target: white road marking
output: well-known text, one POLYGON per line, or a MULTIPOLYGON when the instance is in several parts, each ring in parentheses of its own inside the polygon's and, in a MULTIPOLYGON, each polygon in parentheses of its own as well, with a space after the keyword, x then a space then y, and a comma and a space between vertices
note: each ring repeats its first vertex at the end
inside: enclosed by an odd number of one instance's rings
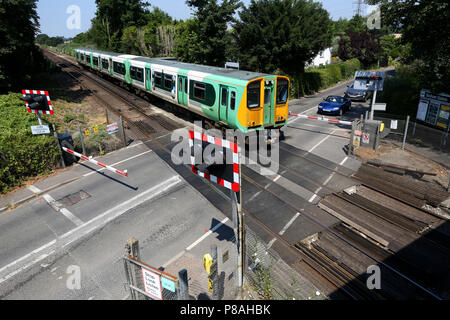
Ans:
POLYGON ((190 251, 191 250, 200 243, 204 240, 210 235, 216 231, 226 223, 229 221, 229 218, 225 218, 223 221, 210 230, 197 240, 188 247, 187 246, 186 251, 190 251))
POLYGON ((287 223, 285 227, 281 230, 279 234, 282 235, 284 235, 287 230, 295 221, 300 215, 301 214, 297 212, 295 216, 287 223))
POLYGON ((312 153, 315 149, 323 143, 329 138, 330 138, 332 134, 334 134, 335 131, 333 129, 333 131, 328 134, 330 135, 328 135, 324 138, 318 143, 308 151, 308 153, 312 153))
POLYGON ((103 227, 111 221, 117 218, 123 214, 147 201, 152 199, 167 191, 182 182, 179 176, 177 175, 159 184, 124 202, 108 210, 102 214, 68 232, 54 240, 12 262, 0 269, 0 275, 22 263, 23 265, 11 272, 5 275, 0 278, 0 284, 4 282, 19 273, 27 269, 46 258, 55 253, 57 249, 63 248, 87 235, 93 231, 103 227), (28 259, 32 261, 27 262, 28 259))
POLYGON ((27 187, 30 191, 36 194, 42 193, 40 192, 42 191, 38 188, 32 185, 31 185, 27 187))
POLYGON ((81 220, 72 213, 67 209, 65 208, 58 202, 52 197, 48 194, 44 194, 43 197, 48 203, 52 208, 61 213, 73 223, 78 226, 81 226, 84 222, 81 220))
POLYGON ((75 225, 79 226, 83 225, 84 222, 77 217, 68 210, 66 208, 62 208, 60 211, 62 214, 72 221, 75 225))

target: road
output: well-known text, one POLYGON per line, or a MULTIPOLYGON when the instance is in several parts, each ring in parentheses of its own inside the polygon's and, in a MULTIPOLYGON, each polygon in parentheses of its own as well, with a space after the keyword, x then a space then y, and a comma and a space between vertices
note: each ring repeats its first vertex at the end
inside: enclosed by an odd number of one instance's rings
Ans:
MULTIPOLYGON (((216 207, 144 144, 137 142, 132 146, 107 155, 98 160, 108 164, 115 164, 118 169, 129 171, 128 179, 99 169, 90 164, 80 164, 61 174, 35 184, 27 191, 38 192, 65 180, 70 182, 35 198, 13 210, 0 214, 0 298, 8 299, 128 299, 128 291, 124 286, 123 264, 121 259, 126 241, 132 237, 139 239, 141 246, 141 256, 145 258, 145 262, 156 267, 167 266, 182 254, 190 253, 193 261, 201 261, 202 255, 208 252, 211 243, 218 243, 224 248, 232 250, 232 224, 228 217, 216 207), (70 276, 67 272, 70 266, 80 266, 82 278, 82 290, 69 290, 66 283, 70 276)), ((350 138, 348 127, 301 119, 291 118, 285 129, 286 144, 305 151, 312 155, 355 171, 359 168, 360 163, 348 157, 345 150, 350 138)), ((305 114, 315 114, 320 101, 328 95, 343 94, 347 83, 342 84, 313 96, 294 101, 289 111, 305 114)), ((273 182, 302 196, 306 201, 313 203, 319 199, 321 191, 294 184, 288 174, 282 172, 273 182)), ((367 109, 367 104, 355 103, 351 113, 344 115, 345 119, 359 118, 367 109)), ((280 224, 279 229, 285 234, 299 226, 293 223, 297 216, 283 218, 287 223, 280 224)), ((331 184, 334 177, 328 173, 319 179, 324 185, 331 184)))

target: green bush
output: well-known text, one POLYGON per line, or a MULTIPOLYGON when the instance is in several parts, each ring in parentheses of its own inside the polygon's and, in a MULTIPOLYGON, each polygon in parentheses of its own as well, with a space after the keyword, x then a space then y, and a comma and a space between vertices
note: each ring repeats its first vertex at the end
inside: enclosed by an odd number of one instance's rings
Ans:
POLYGON ((11 188, 21 185, 22 182, 32 177, 48 173, 56 166, 58 159, 59 151, 56 145, 53 135, 37 136, 33 136, 30 127, 38 124, 36 115, 27 113, 24 103, 20 100, 21 94, 0 95, 0 193, 5 193, 11 188))
POLYGON ((291 76, 291 97, 296 98, 314 93, 332 86, 341 81, 350 79, 354 77, 355 71, 360 70, 361 64, 358 59, 352 59, 341 63, 328 65, 324 67, 314 68, 307 69, 304 73, 291 76))

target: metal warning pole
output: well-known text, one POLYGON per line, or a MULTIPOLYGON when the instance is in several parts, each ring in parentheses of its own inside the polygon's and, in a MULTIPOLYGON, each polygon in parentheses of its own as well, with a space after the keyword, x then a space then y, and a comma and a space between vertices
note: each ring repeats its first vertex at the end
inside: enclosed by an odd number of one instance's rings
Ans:
POLYGON ((244 214, 242 211, 242 178, 241 157, 241 153, 239 149, 239 144, 238 146, 239 168, 239 182, 240 188, 236 195, 237 197, 237 207, 239 226, 239 244, 240 252, 238 251, 239 256, 238 259, 238 286, 241 290, 243 287, 244 272, 245 254, 245 223, 244 214))

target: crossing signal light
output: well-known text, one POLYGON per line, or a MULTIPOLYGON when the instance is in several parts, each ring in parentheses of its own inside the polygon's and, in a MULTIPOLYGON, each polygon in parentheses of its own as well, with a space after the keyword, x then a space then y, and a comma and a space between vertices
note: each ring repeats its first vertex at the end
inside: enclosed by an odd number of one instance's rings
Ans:
POLYGON ((52 115, 54 114, 49 96, 47 91, 41 91, 23 90, 23 96, 22 100, 25 101, 28 112, 32 113, 36 113, 52 115))
POLYGON ((22 100, 28 103, 28 107, 33 110, 46 111, 50 111, 50 106, 49 108, 47 97, 44 95, 32 95, 30 94, 25 96, 22 100))

